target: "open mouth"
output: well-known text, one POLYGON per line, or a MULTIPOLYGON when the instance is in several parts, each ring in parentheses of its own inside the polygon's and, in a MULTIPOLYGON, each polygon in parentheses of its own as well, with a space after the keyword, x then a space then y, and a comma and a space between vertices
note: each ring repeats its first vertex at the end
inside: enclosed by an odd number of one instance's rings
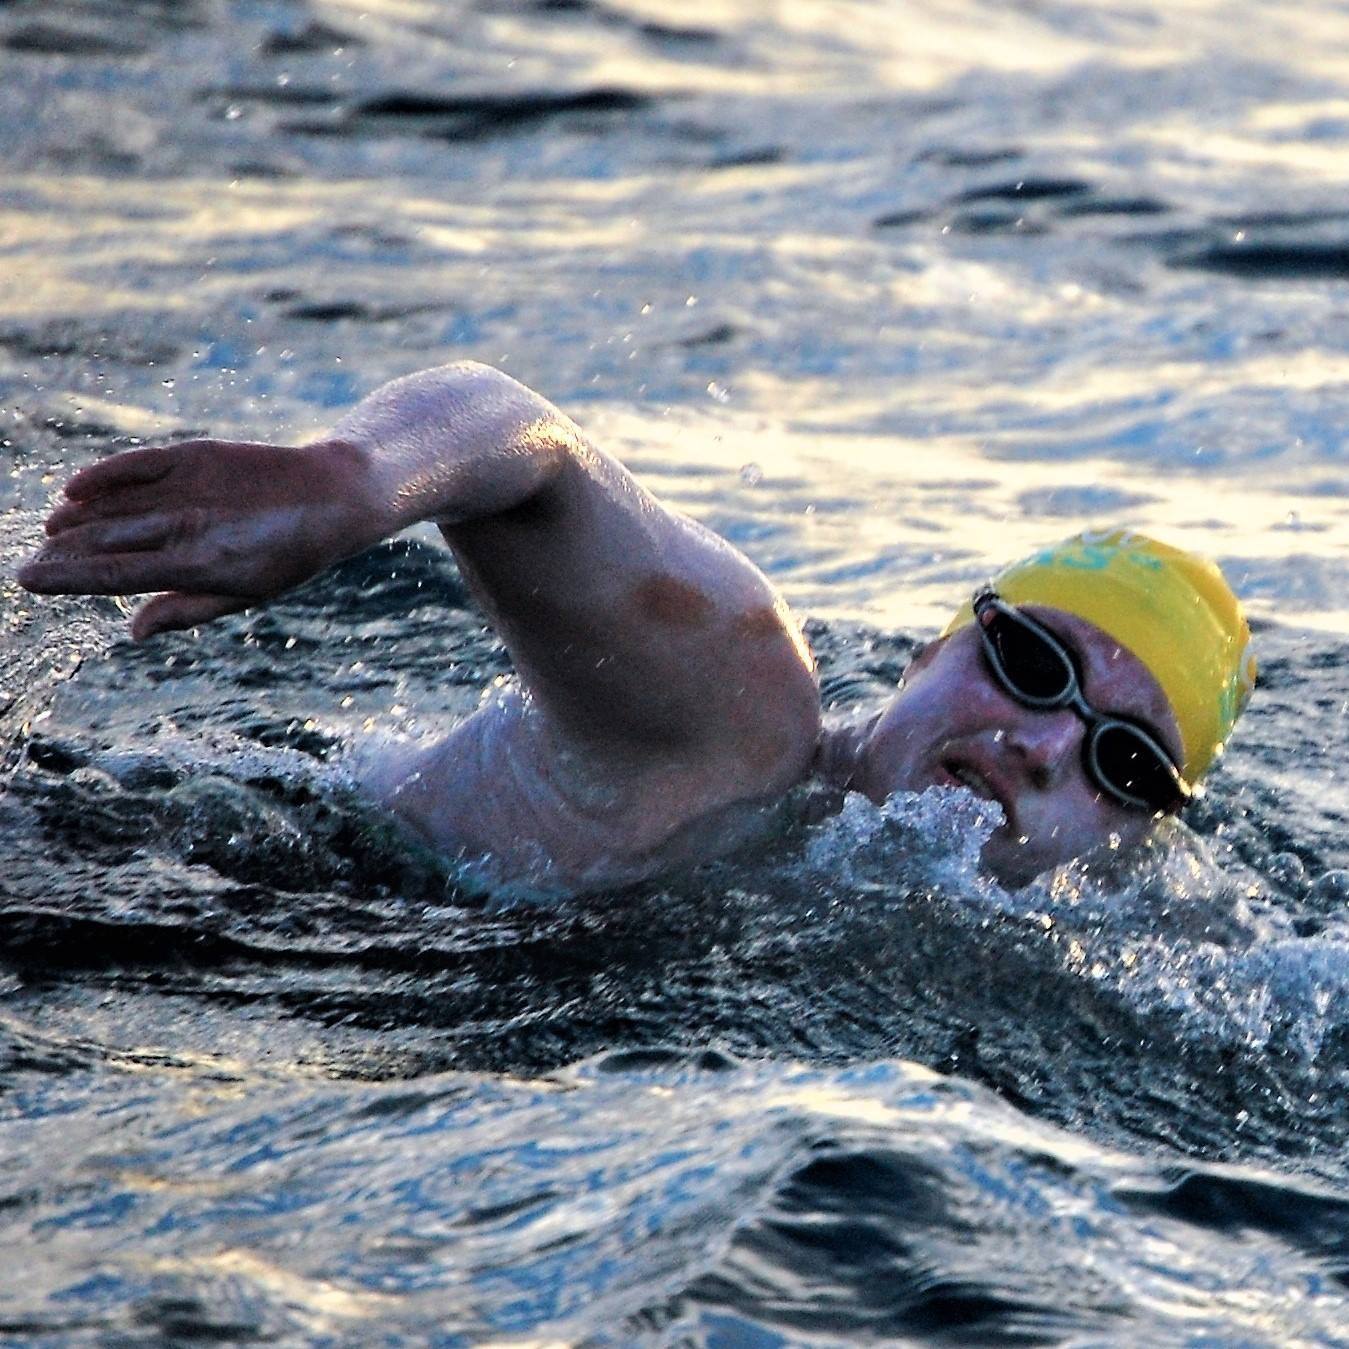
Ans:
POLYGON ((1003 792, 976 768, 967 762, 944 758, 940 763, 940 769, 949 784, 963 786, 980 798, 995 802, 999 805, 1006 821, 1010 824, 1012 817, 1011 807, 1003 792))
POLYGON ((997 800, 997 794, 987 779, 975 770, 965 765, 944 763, 943 768, 955 781, 967 787, 976 795, 986 799, 997 800))

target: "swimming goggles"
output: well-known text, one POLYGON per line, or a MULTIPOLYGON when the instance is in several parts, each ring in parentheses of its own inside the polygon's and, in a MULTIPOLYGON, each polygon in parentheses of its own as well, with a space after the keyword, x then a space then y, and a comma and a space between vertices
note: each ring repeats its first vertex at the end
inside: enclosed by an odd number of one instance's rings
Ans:
POLYGON ((1120 804, 1159 813, 1179 808, 1193 795, 1170 752, 1142 724, 1094 709, 1083 696, 1076 655, 1058 636, 988 588, 974 595, 973 609, 987 664, 1003 689, 1021 704, 1036 711, 1070 708, 1088 727, 1083 743, 1083 764, 1091 782, 1120 804))

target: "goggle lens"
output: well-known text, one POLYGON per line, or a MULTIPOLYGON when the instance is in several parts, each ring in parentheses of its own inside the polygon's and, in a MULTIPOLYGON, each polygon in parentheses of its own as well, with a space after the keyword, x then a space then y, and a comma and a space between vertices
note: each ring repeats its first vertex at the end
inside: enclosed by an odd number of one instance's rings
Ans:
POLYGON ((1070 706, 1090 727, 1085 746, 1087 770, 1096 785, 1127 806, 1167 811, 1186 801, 1189 792, 1170 757, 1143 729, 1097 712, 1085 702, 1072 654, 1056 637, 988 591, 975 599, 975 612, 988 661, 1000 683, 1014 697, 1035 711, 1070 706))
POLYGON ((1158 810, 1165 810, 1176 804, 1181 795, 1171 766, 1159 758, 1155 749, 1135 730, 1125 725, 1108 724, 1097 729, 1091 740, 1097 779, 1123 799, 1131 798, 1158 810))
POLYGON ((1076 681, 1075 672, 1065 652, 1055 649, 1034 629, 1007 613, 996 610, 984 628, 985 638, 992 648, 1004 679, 1016 694, 1029 703, 1055 703, 1069 697, 1076 681))

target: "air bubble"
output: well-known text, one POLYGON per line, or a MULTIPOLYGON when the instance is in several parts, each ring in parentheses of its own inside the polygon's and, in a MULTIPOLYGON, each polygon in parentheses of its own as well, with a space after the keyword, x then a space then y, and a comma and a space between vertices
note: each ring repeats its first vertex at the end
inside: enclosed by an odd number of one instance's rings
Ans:
POLYGON ((1302 861, 1294 852, 1279 852, 1271 858, 1265 869, 1270 880, 1283 889, 1299 894, 1305 889, 1307 882, 1306 869, 1302 861))
POLYGON ((1349 903, 1349 870, 1333 869, 1322 874, 1312 887, 1308 897, 1310 902, 1328 907, 1337 907, 1349 903))

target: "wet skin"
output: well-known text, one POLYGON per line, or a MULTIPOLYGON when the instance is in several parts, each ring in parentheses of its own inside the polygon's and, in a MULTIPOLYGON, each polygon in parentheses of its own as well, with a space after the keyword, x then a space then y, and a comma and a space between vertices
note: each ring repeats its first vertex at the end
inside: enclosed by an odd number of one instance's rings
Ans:
MULTIPOLYGON (((1084 768, 1083 747, 1087 727, 1072 709, 1036 710, 1025 707, 1004 690, 985 663, 976 627, 972 623, 925 649, 906 674, 904 686, 859 742, 849 785, 878 802, 896 790, 920 791, 933 786, 965 786, 1000 805, 1006 820, 983 849, 982 862, 1005 883, 1020 886, 1050 867, 1087 854, 1116 838, 1122 848, 1138 843, 1154 822, 1150 812, 1119 804, 1093 784, 1084 768)), ((1181 748, 1178 728, 1161 687, 1137 658, 1094 625, 1071 614, 1041 605, 1025 607, 1076 652, 1086 698, 1095 708, 1145 723, 1177 759, 1181 748)))
MULTIPOLYGON (((797 624, 766 577, 726 541, 655 499, 552 405, 497 370, 467 362, 410 375, 370 394, 324 438, 304 447, 212 440, 127 452, 74 474, 47 523, 47 542, 21 569, 18 580, 35 593, 150 594, 131 619, 135 639, 193 626, 266 601, 416 521, 434 521, 514 661, 522 695, 481 709, 432 745, 399 745, 368 764, 367 788, 431 843, 454 853, 492 856, 501 876, 576 886, 625 881, 707 858, 736 839, 735 820, 815 773, 882 801, 890 792, 961 783, 1001 803, 1008 820, 985 848, 985 862, 1010 884, 1118 838, 1126 845, 1146 833, 1151 817, 1103 798, 1086 778, 1081 759, 1083 726, 1072 711, 1033 712, 1008 697, 985 667, 973 627, 927 649, 888 708, 864 727, 824 728, 812 659, 797 624)), ((1089 623, 1052 610, 1032 610, 1079 652, 1086 697, 1099 708, 1144 720, 1175 750, 1179 739, 1163 694, 1139 662, 1089 623)))

